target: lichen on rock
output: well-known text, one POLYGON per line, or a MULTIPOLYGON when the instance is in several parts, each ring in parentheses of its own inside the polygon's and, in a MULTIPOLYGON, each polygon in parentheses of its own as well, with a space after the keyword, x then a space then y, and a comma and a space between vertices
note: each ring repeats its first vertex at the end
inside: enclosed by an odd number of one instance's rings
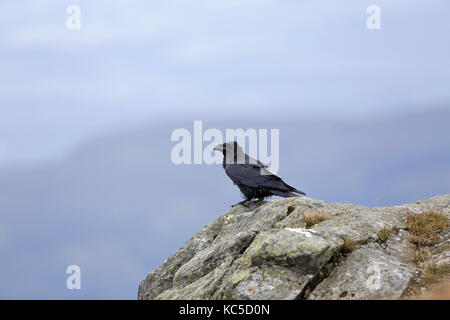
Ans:
MULTIPOLYGON (((443 195, 419 202, 399 206, 370 208, 351 204, 330 203, 305 197, 299 198, 289 198, 265 202, 252 203, 248 208, 240 205, 234 207, 203 228, 186 242, 185 246, 166 260, 161 266, 149 273, 139 286, 138 299, 354 299, 397 298, 402 296, 416 273, 417 266, 415 260, 417 248, 410 240, 406 218, 407 214, 435 211, 450 218, 450 195, 443 195), (308 227, 302 217, 319 211, 327 217, 308 227), (352 250, 347 250, 348 243, 352 243, 352 250)), ((448 259, 450 247, 438 243, 439 255, 444 260, 448 259)))

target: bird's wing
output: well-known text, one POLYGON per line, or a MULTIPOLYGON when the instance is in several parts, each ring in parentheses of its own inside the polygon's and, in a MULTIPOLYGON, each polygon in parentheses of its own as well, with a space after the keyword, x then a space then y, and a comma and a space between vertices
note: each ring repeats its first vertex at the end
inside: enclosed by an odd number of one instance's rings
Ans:
MULTIPOLYGON (((266 164, 264 164, 258 160, 256 160, 256 166, 258 166, 260 167, 260 171, 262 175, 272 175, 281 179, 281 177, 276 174, 272 171, 271 170, 266 164)), ((249 157, 249 159, 253 159, 251 160, 255 161, 255 159, 249 157)), ((251 163, 253 162, 248 162, 251 163)))
POLYGON ((290 196, 305 195, 305 193, 294 188, 286 184, 279 176, 271 174, 261 174, 261 169, 266 169, 258 165, 248 164, 230 164, 225 167, 226 174, 230 177, 233 182, 238 185, 242 185, 253 188, 262 188, 267 190, 276 195, 283 196, 283 197, 290 196))
POLYGON ((271 171, 269 167, 265 165, 263 165, 261 169, 260 168, 262 174, 265 175, 272 175, 281 179, 281 177, 276 174, 272 171, 271 171))
POLYGON ((281 179, 281 177, 280 177, 272 171, 271 170, 267 165, 258 160, 253 158, 248 155, 245 155, 245 163, 247 164, 251 164, 257 167, 259 167, 259 169, 262 175, 272 175, 281 179))
POLYGON ((285 185, 281 178, 276 175, 268 173, 269 174, 261 174, 261 170, 265 170, 267 169, 258 165, 248 164, 231 164, 226 166, 225 170, 227 174, 235 184, 242 184, 251 187, 259 187, 278 188, 285 189, 285 185))

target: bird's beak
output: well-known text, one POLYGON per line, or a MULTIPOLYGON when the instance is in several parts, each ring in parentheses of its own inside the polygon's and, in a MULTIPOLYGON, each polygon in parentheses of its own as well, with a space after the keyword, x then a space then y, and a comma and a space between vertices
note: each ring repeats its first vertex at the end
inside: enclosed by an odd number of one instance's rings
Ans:
POLYGON ((223 146, 220 144, 214 147, 215 152, 216 151, 223 151, 223 146))

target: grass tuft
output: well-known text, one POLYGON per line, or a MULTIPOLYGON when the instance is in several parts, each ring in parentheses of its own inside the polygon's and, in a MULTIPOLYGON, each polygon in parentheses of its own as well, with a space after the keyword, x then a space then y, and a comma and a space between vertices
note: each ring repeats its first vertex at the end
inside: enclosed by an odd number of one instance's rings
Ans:
POLYGON ((431 254, 428 248, 420 246, 419 246, 417 250, 414 258, 414 262, 419 263, 424 263, 428 261, 431 255, 431 254))
POLYGON ((302 218, 303 220, 306 224, 306 228, 310 228, 314 225, 323 221, 326 219, 326 214, 320 211, 316 211, 309 213, 305 213, 302 218))
POLYGON ((343 245, 341 252, 344 254, 348 254, 352 252, 358 248, 359 246, 359 245, 350 239, 345 237, 343 245))
POLYGON ((450 265, 444 265, 440 266, 436 265, 429 265, 427 269, 423 279, 428 285, 433 284, 444 278, 448 276, 450 276, 450 265))
POLYGON ((291 205, 290 204, 287 208, 287 215, 291 214, 295 209, 295 206, 291 205))
POLYGON ((394 233, 394 230, 391 228, 382 228, 377 234, 378 238, 383 242, 386 242, 389 237, 394 233))
POLYGON ((425 212, 421 214, 408 213, 406 218, 409 231, 412 235, 411 241, 416 244, 421 245, 431 245, 436 244, 439 240, 438 233, 444 228, 449 226, 449 221, 447 217, 441 214, 435 212, 429 211, 431 212, 425 212))

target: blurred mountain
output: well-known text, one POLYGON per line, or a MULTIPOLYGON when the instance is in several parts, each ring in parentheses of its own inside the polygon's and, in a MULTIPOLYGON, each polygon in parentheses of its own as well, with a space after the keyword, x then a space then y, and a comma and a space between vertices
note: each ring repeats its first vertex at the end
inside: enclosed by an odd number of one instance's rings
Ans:
POLYGON ((170 123, 150 124, 98 138, 82 145, 63 161, 42 166, 7 168, 0 170, 0 252, 2 257, 0 298, 136 298, 137 285, 150 269, 159 265, 171 254, 184 244, 190 235, 241 199, 238 190, 225 175, 220 165, 174 165, 169 157, 175 142, 170 141, 171 132, 177 128, 185 128, 192 132, 194 120, 202 119, 204 129, 249 128, 280 129, 280 174, 287 183, 304 191, 313 198, 336 202, 350 202, 368 206, 401 204, 450 192, 450 108, 424 112, 351 122, 293 117, 280 118, 266 114, 244 119, 217 119, 187 118, 170 123), (72 291, 65 289, 66 267, 72 264, 80 265, 82 272, 82 289, 72 291))

